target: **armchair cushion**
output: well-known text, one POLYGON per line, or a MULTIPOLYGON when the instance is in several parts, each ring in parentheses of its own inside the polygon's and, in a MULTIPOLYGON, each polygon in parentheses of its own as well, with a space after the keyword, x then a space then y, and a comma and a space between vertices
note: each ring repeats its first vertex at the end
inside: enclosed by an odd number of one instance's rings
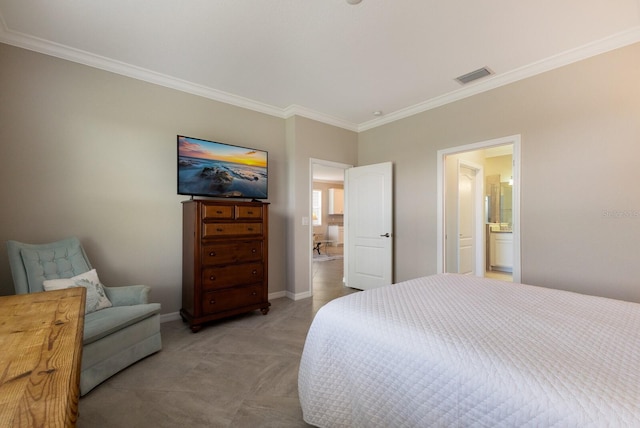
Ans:
POLYGON ((117 331, 125 329, 128 326, 135 324, 144 319, 160 313, 161 307, 159 303, 150 303, 148 304, 140 304, 128 306, 116 306, 98 311, 88 314, 85 318, 83 341, 83 346, 97 341, 117 331))
POLYGON ((48 291, 81 286, 87 288, 85 310, 85 314, 110 307, 112 306, 112 302, 106 296, 103 286, 100 282, 96 269, 91 270, 71 278, 67 278, 48 280, 43 280, 44 291, 48 291))

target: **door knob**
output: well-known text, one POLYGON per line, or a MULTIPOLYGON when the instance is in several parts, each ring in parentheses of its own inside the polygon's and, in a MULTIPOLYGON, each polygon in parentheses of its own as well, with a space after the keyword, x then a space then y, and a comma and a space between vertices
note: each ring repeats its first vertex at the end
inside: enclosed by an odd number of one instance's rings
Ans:
POLYGON ((390 234, 389 233, 385 233, 385 234, 379 236, 382 237, 390 237, 390 234))

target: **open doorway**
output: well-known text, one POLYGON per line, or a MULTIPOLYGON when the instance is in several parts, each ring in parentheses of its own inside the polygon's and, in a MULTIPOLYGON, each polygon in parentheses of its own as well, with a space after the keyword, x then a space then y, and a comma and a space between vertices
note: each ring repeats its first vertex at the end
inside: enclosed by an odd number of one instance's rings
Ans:
POLYGON ((519 183, 520 147, 520 136, 518 135, 438 151, 438 272, 466 273, 482 277, 486 276, 520 283, 520 233, 519 212, 520 188, 519 183), (477 184, 464 201, 464 191, 472 180, 477 184), (470 177, 475 172, 478 176, 470 177))
POLYGON ((350 291, 344 285, 344 229, 346 222, 344 208, 344 171, 352 166, 324 160, 312 159, 311 164, 310 203, 310 236, 312 244, 309 249, 311 295, 319 304, 323 304, 350 291))

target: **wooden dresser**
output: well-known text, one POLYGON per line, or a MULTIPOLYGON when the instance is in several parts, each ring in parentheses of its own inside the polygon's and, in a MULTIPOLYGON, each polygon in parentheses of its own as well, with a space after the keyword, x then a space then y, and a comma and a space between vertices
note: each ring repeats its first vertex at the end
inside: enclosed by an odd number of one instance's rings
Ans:
POLYGON ((82 287, 61 290, 0 297, 0 427, 72 427, 76 425, 78 413, 79 387, 86 289, 82 287))
POLYGON ((188 322, 193 333, 199 331, 203 323, 241 313, 260 309, 265 316, 269 312, 268 291, 268 204, 260 202, 246 202, 199 200, 183 201, 183 257, 182 302, 181 317, 188 322))

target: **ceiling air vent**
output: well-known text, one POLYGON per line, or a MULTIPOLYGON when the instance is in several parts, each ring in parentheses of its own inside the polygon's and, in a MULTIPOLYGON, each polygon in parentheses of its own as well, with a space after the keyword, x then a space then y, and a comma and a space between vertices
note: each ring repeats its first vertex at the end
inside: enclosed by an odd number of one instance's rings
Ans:
POLYGON ((467 84, 478 79, 485 77, 494 73, 487 67, 484 67, 471 72, 458 77, 455 80, 462 84, 467 84))

